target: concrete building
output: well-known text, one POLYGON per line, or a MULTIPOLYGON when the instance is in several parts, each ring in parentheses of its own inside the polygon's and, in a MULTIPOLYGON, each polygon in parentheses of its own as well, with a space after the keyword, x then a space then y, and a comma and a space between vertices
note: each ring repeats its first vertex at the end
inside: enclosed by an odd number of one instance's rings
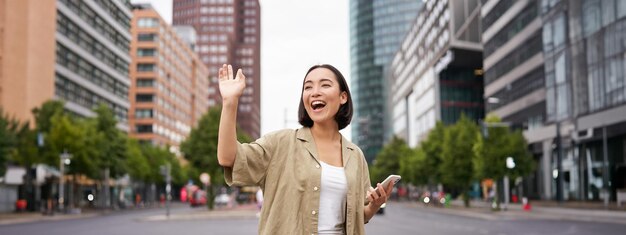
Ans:
POLYGON ((92 108, 101 103, 108 105, 114 113, 118 121, 118 128, 128 131, 128 110, 130 106, 128 99, 128 94, 130 83, 128 69, 131 59, 129 55, 131 36, 130 32, 131 6, 128 1, 94 1, 60 0, 56 2, 57 11, 56 21, 56 50, 55 83, 54 91, 55 97, 65 101, 67 110, 80 116, 95 116, 92 108))
POLYGON ((221 104, 217 79, 218 69, 225 63, 233 64, 234 68, 241 68, 247 78, 247 87, 239 101, 239 108, 237 117, 239 127, 254 139, 260 137, 260 125, 261 121, 260 112, 261 107, 260 96, 261 89, 260 50, 261 12, 258 0, 199 0, 195 1, 181 0, 173 0, 173 26, 188 25, 195 27, 198 39, 195 50, 199 55, 202 62, 208 67, 212 82, 209 88, 209 106, 221 104))
MULTIPOLYGON (((131 105, 129 120, 131 137, 160 146, 170 146, 170 152, 179 153, 179 145, 188 135, 191 129, 208 109, 208 100, 209 78, 207 69, 193 50, 189 47, 191 38, 184 39, 178 35, 174 29, 168 25, 150 5, 135 5, 131 27, 132 34, 130 76, 132 85, 129 93, 131 105)), ((187 29, 184 35, 195 35, 187 29)))
MULTIPOLYGON (((526 130, 527 137, 533 142, 536 138, 536 130, 541 129, 546 118, 546 94, 545 83, 544 54, 542 50, 542 23, 539 8, 540 0, 525 0, 519 1, 501 0, 499 1, 487 1, 482 5, 481 12, 483 31, 482 41, 483 45, 485 89, 484 98, 486 102, 486 111, 498 115, 505 122, 511 123, 513 128, 526 130)), ((533 197, 538 197, 542 178, 538 171, 525 179, 526 188, 525 193, 533 197)), ((536 161, 541 161, 542 147, 532 148, 536 161)))
POLYGON ((464 114, 471 119, 478 120, 484 116, 483 96, 483 82, 481 32, 480 17, 480 4, 478 0, 451 1, 436 0, 425 2, 402 44, 392 61, 388 72, 385 76, 392 92, 388 98, 393 134, 406 140, 411 147, 415 147, 423 140, 439 120, 448 125, 454 123, 464 114))
POLYGON ((54 97, 55 51, 55 35, 57 10, 55 1, 20 1, 0 0, 0 107, 7 113, 23 121, 33 121, 31 109, 54 97), (30 35, 37 35, 36 38, 30 35))
MULTIPOLYGON (((96 116, 92 109, 101 103, 108 105, 114 113, 118 121, 118 128, 128 132, 127 116, 129 107, 128 95, 130 83, 128 76, 129 55, 131 6, 127 0, 102 1, 90 0, 0 0, 0 106, 10 115, 34 125, 31 109, 42 105, 46 101, 51 99, 64 100, 66 111, 78 116, 87 117, 96 116)), ((59 177, 59 172, 41 164, 28 169, 11 168, 0 184, 0 211, 14 207, 17 186, 23 183, 23 176, 28 170, 37 171, 35 184, 43 187, 34 187, 35 193, 29 195, 29 210, 39 210, 39 198, 44 197, 45 192, 51 197, 51 189, 45 178, 49 176, 59 177), (48 185, 48 190, 43 189, 44 182, 48 185)))
POLYGON ((2 29, 0 37, 0 103, 7 112, 23 120, 32 120, 31 109, 40 105, 45 101, 53 98, 66 101, 65 109, 79 116, 94 116, 93 108, 100 103, 107 104, 114 112, 119 122, 119 128, 127 131, 128 89, 130 83, 128 76, 130 33, 130 6, 127 1, 77 1, 73 0, 45 1, 3 1, 0 10, 0 25, 2 29))
POLYGON ((384 121, 387 108, 385 101, 387 96, 384 75, 392 58, 397 50, 415 18, 422 4, 421 0, 369 0, 365 1, 359 0, 350 0, 350 7, 351 89, 355 106, 352 124, 352 131, 353 141, 362 148, 367 160, 371 162, 382 147, 385 141, 391 134, 385 126, 384 121))

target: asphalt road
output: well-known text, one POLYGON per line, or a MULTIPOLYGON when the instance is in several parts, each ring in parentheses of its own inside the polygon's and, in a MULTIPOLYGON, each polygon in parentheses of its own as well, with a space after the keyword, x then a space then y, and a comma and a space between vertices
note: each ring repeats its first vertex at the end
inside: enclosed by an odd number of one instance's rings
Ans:
MULTIPOLYGON (((149 220, 164 214, 164 209, 154 209, 111 213, 107 215, 78 219, 7 225, 0 226, 0 234, 4 235, 23 234, 41 234, 52 235, 85 234, 95 235, 106 234, 148 234, 152 235, 167 234, 256 234, 258 219, 252 216, 222 218, 218 217, 194 217, 193 215, 201 213, 203 209, 193 209, 185 207, 174 208, 171 214, 185 216, 175 220, 149 220)), ((439 213, 435 210, 429 210, 403 206, 399 204, 391 204, 384 215, 377 215, 366 227, 367 234, 472 234, 483 235, 488 234, 499 235, 562 234, 623 234, 626 229, 626 225, 588 222, 553 220, 537 220, 505 218, 494 220, 489 220, 439 213)))

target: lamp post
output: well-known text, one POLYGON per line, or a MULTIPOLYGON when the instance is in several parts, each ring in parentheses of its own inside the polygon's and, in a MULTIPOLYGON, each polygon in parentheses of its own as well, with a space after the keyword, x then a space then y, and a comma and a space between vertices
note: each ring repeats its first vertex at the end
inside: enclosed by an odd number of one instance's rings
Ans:
POLYGON ((513 158, 509 156, 506 160, 507 173, 504 176, 504 195, 505 203, 503 209, 506 211, 508 207, 509 201, 509 180, 508 175, 510 171, 510 170, 514 169, 515 165, 514 159, 513 158))
POLYGON ((166 163, 168 164, 160 166, 160 170, 161 174, 165 177, 166 185, 166 217, 170 218, 169 217, 170 211, 171 190, 171 167, 170 163, 166 163))
POLYGON ((59 206, 59 210, 62 211, 64 210, 64 166, 70 164, 72 155, 67 153, 67 150, 64 150, 64 151, 60 156, 59 168, 60 172, 59 194, 58 202, 59 206))

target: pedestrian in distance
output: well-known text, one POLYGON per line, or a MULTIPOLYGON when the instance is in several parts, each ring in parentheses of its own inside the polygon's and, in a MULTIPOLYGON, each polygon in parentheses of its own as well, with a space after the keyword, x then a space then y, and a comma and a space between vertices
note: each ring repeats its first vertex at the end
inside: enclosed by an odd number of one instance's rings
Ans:
POLYGON ((236 119, 239 97, 243 94, 246 84, 246 79, 240 68, 234 75, 232 65, 223 65, 219 70, 219 88, 222 98, 222 111, 220 120, 217 152, 219 164, 224 167, 224 176, 227 184, 233 186, 255 185, 262 187, 264 197, 258 230, 259 234, 365 234, 364 226, 388 199, 393 187, 393 182, 385 188, 378 182, 376 189, 371 187, 367 163, 361 150, 338 132, 349 124, 353 113, 351 95, 343 75, 333 66, 325 64, 312 66, 306 73, 301 90, 301 95, 298 114, 299 122, 303 127, 295 130, 288 129, 269 133, 249 144, 240 144, 236 138, 236 119))

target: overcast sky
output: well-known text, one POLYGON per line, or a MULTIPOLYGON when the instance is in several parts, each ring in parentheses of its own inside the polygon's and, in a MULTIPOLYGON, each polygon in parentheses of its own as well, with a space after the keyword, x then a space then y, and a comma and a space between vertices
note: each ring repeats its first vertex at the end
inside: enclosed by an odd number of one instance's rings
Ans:
MULTIPOLYGON (((342 72, 350 85, 349 50, 349 16, 347 0, 262 0, 261 5, 261 101, 262 134, 285 128, 296 128, 300 126, 297 122, 297 110, 300 99, 300 92, 302 81, 307 70, 313 65, 325 63, 334 65, 342 72)), ((132 3, 139 3, 150 2, 166 21, 171 23, 172 7, 172 0, 133 0, 132 3)), ((341 132, 346 138, 351 139, 350 125, 341 132)))

